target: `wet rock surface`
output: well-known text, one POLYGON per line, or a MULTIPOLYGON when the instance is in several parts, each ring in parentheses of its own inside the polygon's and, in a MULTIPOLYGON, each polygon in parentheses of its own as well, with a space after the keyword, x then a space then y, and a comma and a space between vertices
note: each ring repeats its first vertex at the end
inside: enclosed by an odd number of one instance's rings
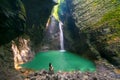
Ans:
MULTIPOLYGON (((72 41, 74 42, 72 43, 77 42, 74 46, 76 52, 85 55, 95 58, 98 56, 100 56, 107 60, 111 63, 119 68, 120 68, 120 46, 119 48, 120 42, 120 33, 119 35, 120 29, 119 25, 120 26, 119 22, 120 20, 118 20, 119 15, 117 14, 120 8, 120 1, 118 0, 66 0, 68 4, 70 11, 71 14, 75 21, 74 22, 78 29, 76 31, 80 33, 75 37, 81 37, 72 41), (77 41, 78 39, 78 43, 77 41), (112 27, 113 26, 115 27, 112 27), (78 30, 80 31, 77 31, 78 30)), ((72 31, 72 35, 73 34, 73 30, 72 29, 71 33, 72 31)))
POLYGON ((96 64, 97 64, 96 67, 96 71, 94 72, 83 72, 79 71, 69 72, 58 72, 53 74, 49 74, 48 72, 43 70, 41 71, 30 73, 29 76, 28 74, 24 80, 120 80, 120 73, 116 73, 115 70, 116 68, 112 65, 109 64, 104 61, 100 62, 102 61, 97 61, 96 64))

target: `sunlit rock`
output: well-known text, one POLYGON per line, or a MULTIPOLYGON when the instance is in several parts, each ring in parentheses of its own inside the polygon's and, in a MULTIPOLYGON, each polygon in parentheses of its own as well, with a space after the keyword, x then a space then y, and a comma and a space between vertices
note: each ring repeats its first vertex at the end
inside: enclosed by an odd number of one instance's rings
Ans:
POLYGON ((21 68, 20 65, 21 64, 22 64, 32 59, 34 54, 33 53, 31 50, 30 41, 30 39, 26 39, 22 37, 19 37, 18 40, 18 42, 12 41, 12 48, 14 56, 14 65, 15 69, 19 70, 21 68))

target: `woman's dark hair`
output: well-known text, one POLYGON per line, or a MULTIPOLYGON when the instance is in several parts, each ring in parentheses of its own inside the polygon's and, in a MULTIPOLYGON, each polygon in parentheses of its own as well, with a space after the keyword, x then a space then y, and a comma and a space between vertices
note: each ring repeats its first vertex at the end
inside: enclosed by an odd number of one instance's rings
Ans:
POLYGON ((49 67, 53 64, 49 63, 49 67))

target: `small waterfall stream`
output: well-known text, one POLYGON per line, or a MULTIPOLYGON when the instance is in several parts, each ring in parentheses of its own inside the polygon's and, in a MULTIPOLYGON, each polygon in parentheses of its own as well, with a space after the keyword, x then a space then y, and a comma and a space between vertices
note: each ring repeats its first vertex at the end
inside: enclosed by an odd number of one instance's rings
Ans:
POLYGON ((46 27, 47 33, 46 38, 49 38, 47 39, 46 40, 47 43, 47 40, 50 40, 48 41, 49 45, 48 43, 49 49, 54 50, 52 49, 58 50, 58 49, 63 52, 65 51, 64 48, 64 43, 63 30, 63 26, 64 20, 63 19, 65 18, 62 18, 64 14, 63 15, 64 10, 63 12, 64 8, 62 6, 64 5, 62 4, 66 2, 63 0, 53 0, 56 4, 57 2, 56 6, 55 4, 52 10, 51 14, 46 25, 46 27))
POLYGON ((64 51, 64 40, 62 27, 63 24, 60 20, 59 24, 60 36, 60 50, 63 51, 64 51))

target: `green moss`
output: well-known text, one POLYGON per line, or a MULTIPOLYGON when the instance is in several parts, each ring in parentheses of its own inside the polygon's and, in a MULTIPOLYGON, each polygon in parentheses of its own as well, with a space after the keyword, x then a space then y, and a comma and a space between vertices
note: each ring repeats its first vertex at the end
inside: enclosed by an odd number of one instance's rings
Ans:
POLYGON ((97 23, 98 25, 103 24, 107 22, 118 21, 120 20, 120 6, 117 6, 117 8, 115 8, 103 15, 102 19, 98 22, 97 23))
POLYGON ((26 13, 26 11, 24 6, 22 2, 20 1, 22 0, 18 0, 17 4, 18 3, 17 5, 20 7, 18 7, 20 11, 19 10, 19 15, 18 15, 20 19, 21 19, 25 21, 26 13))
POLYGON ((98 7, 96 6, 100 5, 100 1, 99 0, 95 0, 91 3, 93 7, 98 7))
POLYGON ((20 6, 21 12, 25 15, 26 15, 26 11, 24 6, 22 2, 20 1, 22 0, 18 0, 20 6))
POLYGON ((117 3, 118 0, 111 0, 112 3, 117 3))
POLYGON ((100 21, 99 21, 93 26, 96 27, 106 26, 110 28, 113 33, 114 31, 115 35, 117 32, 117 35, 120 35, 120 6, 117 6, 117 7, 113 9, 105 14, 103 16, 100 21))
POLYGON ((111 20, 114 20, 112 19, 116 20, 120 20, 120 5, 118 8, 109 12, 104 15, 102 20, 100 21, 103 22, 111 20))

